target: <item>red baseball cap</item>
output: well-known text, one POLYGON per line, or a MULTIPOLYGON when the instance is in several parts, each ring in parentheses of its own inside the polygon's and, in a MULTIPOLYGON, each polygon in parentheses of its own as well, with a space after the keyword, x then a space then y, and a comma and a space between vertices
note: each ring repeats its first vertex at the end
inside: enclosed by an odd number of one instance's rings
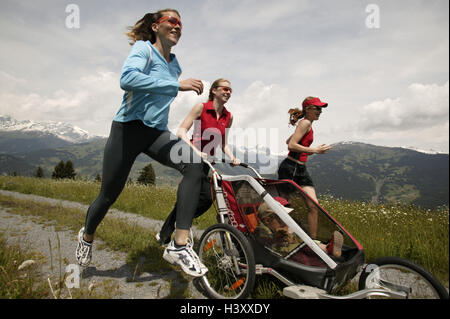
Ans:
MULTIPOLYGON (((288 201, 284 198, 282 197, 274 197, 275 200, 279 202, 282 206, 285 206, 290 205, 288 201)), ((289 213, 294 210, 293 208, 285 207, 284 207, 287 213, 289 213)))
POLYGON ((274 197, 274 199, 284 206, 289 205, 289 203, 285 198, 281 197, 274 197))
POLYGON ((328 106, 328 103, 326 103, 322 102, 319 98, 315 97, 315 98, 307 100, 305 99, 302 104, 303 107, 311 106, 326 107, 328 106))

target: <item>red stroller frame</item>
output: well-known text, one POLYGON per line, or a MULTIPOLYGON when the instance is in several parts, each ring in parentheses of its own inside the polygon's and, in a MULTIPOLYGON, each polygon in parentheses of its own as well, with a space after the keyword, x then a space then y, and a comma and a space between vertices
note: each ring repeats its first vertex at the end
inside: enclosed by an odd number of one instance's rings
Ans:
POLYGON ((251 169, 256 176, 242 175, 235 176, 221 175, 206 159, 205 162, 211 167, 212 190, 215 196, 219 223, 210 227, 202 234, 198 247, 198 256, 210 271, 200 279, 200 285, 210 298, 244 298, 252 291, 255 281, 255 275, 268 274, 272 275, 288 286, 283 289, 283 295, 292 298, 356 299, 378 296, 390 298, 409 298, 417 289, 419 298, 423 295, 427 297, 448 298, 448 292, 429 272, 412 262, 396 257, 387 257, 376 260, 364 267, 365 261, 364 250, 357 240, 322 207, 305 193, 296 183, 290 180, 271 180, 262 178, 256 170, 244 163, 241 166, 251 169), (338 258, 329 255, 318 244, 327 244, 336 230, 343 235, 342 255, 338 258), (362 270, 359 282, 359 291, 346 296, 335 296, 331 295, 337 288, 347 283, 362 270), (315 225, 314 220, 308 218, 311 213, 318 215, 314 241, 308 233, 315 225), (277 220, 278 229, 267 224, 267 220, 277 220), (418 286, 414 286, 418 280, 426 282, 418 286), (274 198, 283 199, 283 205, 274 198), (403 276, 407 276, 406 285, 403 276), (397 278, 402 279, 397 284, 397 278))
MULTIPOLYGON (((290 215, 297 224, 307 224, 299 219, 307 214, 306 201, 314 205, 323 216, 319 219, 319 223, 325 223, 324 217, 328 220, 328 226, 327 235, 321 235, 321 239, 325 243, 330 239, 334 230, 340 231, 345 237, 343 252, 343 257, 338 262, 317 247, 317 242, 310 239, 306 233, 304 238, 310 240, 306 241, 285 254, 262 244, 254 234, 256 214, 263 199, 255 194, 248 196, 248 188, 244 197, 239 193, 247 182, 243 181, 228 181, 222 180, 222 188, 227 195, 225 199, 230 209, 228 213, 229 223, 247 235, 254 252, 256 264, 264 265, 262 269, 266 268, 267 273, 271 274, 287 284, 304 284, 322 289, 330 293, 333 289, 354 277, 361 268, 365 261, 363 248, 333 217, 314 201, 293 181, 287 180, 280 181, 255 178, 264 187, 266 192, 273 197, 285 197, 292 207, 296 206, 290 215), (299 203, 293 204, 295 197, 307 199, 301 201, 302 207, 299 203), (297 211, 303 209, 302 213, 297 211)), ((308 227, 302 227, 303 230, 308 227)))

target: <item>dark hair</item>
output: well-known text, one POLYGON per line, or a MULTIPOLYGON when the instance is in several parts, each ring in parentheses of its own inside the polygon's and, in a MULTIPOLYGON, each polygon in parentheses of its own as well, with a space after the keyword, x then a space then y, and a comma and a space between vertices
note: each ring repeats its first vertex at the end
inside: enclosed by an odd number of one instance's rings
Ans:
POLYGON ((131 26, 127 28, 130 31, 125 33, 130 41, 130 45, 133 45, 136 41, 141 40, 145 41, 149 40, 152 44, 156 42, 156 35, 152 29, 152 24, 154 23, 162 17, 164 12, 172 12, 176 13, 180 17, 181 17, 178 11, 174 9, 167 8, 167 9, 160 10, 154 13, 148 13, 144 15, 144 17, 137 21, 134 26, 131 26))
POLYGON ((214 99, 214 95, 212 91, 214 89, 218 88, 221 81, 222 82, 227 82, 231 84, 232 83, 228 80, 223 78, 219 78, 213 82, 209 91, 209 94, 208 101, 212 101, 214 99))
MULTIPOLYGON (((295 125, 299 120, 305 116, 306 112, 304 106, 301 111, 299 108, 294 108, 289 110, 288 112, 290 115, 289 122, 291 125, 295 125)), ((311 96, 308 97, 307 98, 306 97, 302 103, 302 106, 304 102, 315 98, 311 96)))

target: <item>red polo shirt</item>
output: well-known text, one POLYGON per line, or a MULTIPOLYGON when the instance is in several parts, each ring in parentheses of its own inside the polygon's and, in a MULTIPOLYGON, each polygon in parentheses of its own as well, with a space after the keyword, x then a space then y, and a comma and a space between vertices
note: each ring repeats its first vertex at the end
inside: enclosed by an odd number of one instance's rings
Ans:
POLYGON ((203 104, 203 109, 201 115, 194 123, 194 128, 193 137, 191 141, 195 147, 211 156, 215 156, 215 149, 219 146, 225 145, 225 133, 226 129, 229 125, 231 114, 224 106, 222 113, 218 119, 212 100, 207 102, 203 104))

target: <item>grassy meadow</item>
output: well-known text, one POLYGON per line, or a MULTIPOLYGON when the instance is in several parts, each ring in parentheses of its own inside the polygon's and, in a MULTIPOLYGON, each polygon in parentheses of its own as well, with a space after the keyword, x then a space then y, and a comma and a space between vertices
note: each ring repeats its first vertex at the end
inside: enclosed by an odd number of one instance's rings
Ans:
MULTIPOLYGON (((449 213, 448 208, 437 210, 426 210, 414 206, 398 205, 375 205, 364 202, 347 201, 324 196, 319 198, 320 204, 338 220, 364 247, 366 255, 368 261, 379 257, 390 256, 396 256, 408 259, 422 266, 431 272, 448 287, 449 259, 449 213)), ((0 189, 32 194, 90 204, 96 197, 100 188, 100 184, 96 182, 65 180, 56 180, 21 177, 0 176, 0 189)), ((122 193, 112 208, 145 216, 156 219, 164 220, 172 208, 176 197, 176 189, 169 187, 158 187, 144 186, 131 183, 127 185, 122 193)), ((205 228, 216 222, 214 209, 213 208, 193 223, 200 228, 205 228)))
POLYGON ((24 270, 19 270, 18 266, 22 264, 26 260, 39 258, 33 252, 22 250, 16 245, 8 245, 4 236, 0 233, 0 299, 16 299, 14 298, 29 299, 46 298, 48 295, 48 288, 40 278, 40 274, 35 268, 24 270))

